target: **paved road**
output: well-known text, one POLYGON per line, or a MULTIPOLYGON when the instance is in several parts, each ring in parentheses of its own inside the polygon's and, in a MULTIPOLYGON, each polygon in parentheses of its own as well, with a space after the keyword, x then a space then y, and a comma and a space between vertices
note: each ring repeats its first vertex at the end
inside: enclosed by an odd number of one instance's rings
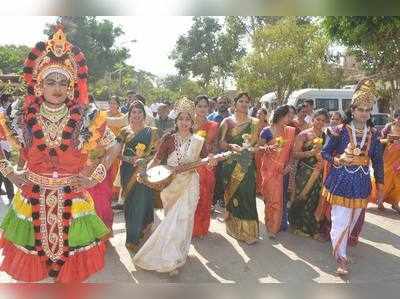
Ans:
MULTIPOLYGON (((277 242, 271 242, 266 236, 264 225, 261 225, 261 234, 259 243, 250 246, 236 241, 225 233, 224 224, 213 218, 209 235, 205 239, 193 241, 187 263, 182 269, 179 275, 172 278, 165 274, 159 274, 135 269, 129 253, 124 247, 125 233, 123 214, 120 212, 115 214, 114 235, 106 257, 106 265, 105 270, 89 278, 89 282, 152 283, 205 283, 264 282, 294 282, 341 283, 346 282, 332 274, 335 269, 335 265, 330 253, 329 243, 321 243, 311 239, 293 235, 289 233, 280 234, 277 242)), ((389 209, 383 213, 377 211, 375 207, 370 207, 359 245, 352 250, 351 257, 353 261, 352 272, 347 282, 356 283, 381 282, 396 282, 400 280, 400 216, 389 209)), ((11 278, 4 273, 0 273, 0 282, 13 282, 11 278)), ((263 202, 258 200, 259 215, 263 215, 263 202)), ((0 202, 0 218, 4 213, 5 209, 4 204, 0 202)), ((157 212, 158 220, 162 217, 162 212, 157 212)), ((263 224, 263 216, 259 219, 263 224)))

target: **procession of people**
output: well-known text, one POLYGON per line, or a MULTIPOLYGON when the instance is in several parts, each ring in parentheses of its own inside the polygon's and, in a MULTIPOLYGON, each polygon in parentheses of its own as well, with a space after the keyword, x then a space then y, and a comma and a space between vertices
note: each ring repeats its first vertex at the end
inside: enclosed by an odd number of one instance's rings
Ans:
POLYGON ((0 269, 19 281, 36 282, 52 276, 57 282, 81 282, 100 270, 106 271, 104 257, 112 231, 113 219, 112 200, 123 202, 126 231, 126 246, 133 254, 133 262, 138 268, 177 275, 186 261, 192 238, 203 239, 208 233, 214 211, 222 210, 220 220, 225 224, 227 234, 241 242, 251 245, 260 241, 260 218, 264 219, 268 238, 279 243, 279 232, 285 231, 322 241, 331 241, 333 257, 337 263, 336 274, 346 276, 349 272, 348 246, 356 242, 361 232, 368 203, 373 201, 383 210, 385 201, 399 212, 400 189, 399 177, 400 111, 396 112, 394 121, 380 133, 373 127, 370 117, 375 98, 375 85, 371 79, 361 80, 355 88, 349 112, 344 116, 321 109, 314 110, 312 99, 297 107, 282 105, 271 111, 261 108, 252 113, 253 100, 247 92, 240 92, 232 100, 224 95, 217 97, 215 111, 207 94, 191 98, 176 99, 174 107, 167 101, 158 106, 156 115, 148 108, 145 97, 130 91, 124 107, 116 96, 110 99, 109 111, 101 111, 89 100, 88 71, 84 55, 77 46, 70 44, 62 29, 58 28, 50 40, 36 44, 25 61, 23 77, 27 85, 27 95, 13 103, 0 114, 1 161, 0 168, 2 183, 11 182, 6 194, 13 193, 9 209, 0 226, 0 249, 3 256, 0 269), (169 174, 168 183, 161 187, 147 180, 146 174, 155 167, 169 174), (17 170, 9 161, 10 146, 17 151, 23 164, 17 170), (154 210, 162 208, 165 216, 156 228, 154 210), (257 213, 257 195, 265 202, 264 216, 257 213), (9 191, 13 183, 18 190, 9 191))

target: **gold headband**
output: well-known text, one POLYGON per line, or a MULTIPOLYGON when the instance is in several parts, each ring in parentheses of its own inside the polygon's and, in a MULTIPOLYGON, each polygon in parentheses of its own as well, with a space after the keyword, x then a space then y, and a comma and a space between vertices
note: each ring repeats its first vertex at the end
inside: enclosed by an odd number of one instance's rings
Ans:
POLYGON ((175 106, 175 110, 178 116, 181 113, 185 112, 187 113, 194 119, 195 110, 195 106, 194 102, 184 97, 177 102, 175 106))
POLYGON ((362 79, 358 84, 356 88, 352 97, 352 101, 351 104, 355 106, 361 106, 371 108, 374 106, 376 90, 374 82, 370 79, 362 79))
POLYGON ((65 75, 70 82, 69 85, 69 89, 72 90, 76 81, 78 80, 78 67, 74 60, 72 51, 71 50, 71 45, 66 39, 64 32, 60 29, 54 34, 52 39, 48 41, 46 49, 38 58, 37 63, 33 69, 32 78, 36 81, 35 92, 38 96, 42 93, 40 85, 43 80, 51 73, 59 73, 65 75), (66 55, 66 59, 56 60, 49 57, 50 53, 59 58, 66 55))

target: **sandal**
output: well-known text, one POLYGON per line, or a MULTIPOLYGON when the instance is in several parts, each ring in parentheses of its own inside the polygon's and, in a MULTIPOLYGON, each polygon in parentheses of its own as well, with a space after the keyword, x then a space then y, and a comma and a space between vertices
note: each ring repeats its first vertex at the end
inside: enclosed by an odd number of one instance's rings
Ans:
POLYGON ((336 274, 340 276, 347 276, 349 274, 348 265, 347 261, 343 259, 339 259, 338 262, 338 267, 336 271, 336 274))
POLYGON ((392 209, 398 213, 400 213, 400 207, 397 205, 392 205, 392 209))
MULTIPOLYGON (((383 204, 384 203, 378 205, 378 210, 381 211, 385 211, 386 209, 383 204)), ((392 207, 393 209, 393 206, 392 207)))

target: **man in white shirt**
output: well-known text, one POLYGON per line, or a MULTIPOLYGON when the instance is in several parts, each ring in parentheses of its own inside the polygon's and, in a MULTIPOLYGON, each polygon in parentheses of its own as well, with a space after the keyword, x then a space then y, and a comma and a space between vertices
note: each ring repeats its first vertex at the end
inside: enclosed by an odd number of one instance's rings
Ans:
POLYGON ((313 117, 312 116, 314 109, 314 101, 311 99, 306 99, 308 100, 304 100, 304 109, 306 114, 305 121, 306 123, 310 125, 312 122, 313 117))

